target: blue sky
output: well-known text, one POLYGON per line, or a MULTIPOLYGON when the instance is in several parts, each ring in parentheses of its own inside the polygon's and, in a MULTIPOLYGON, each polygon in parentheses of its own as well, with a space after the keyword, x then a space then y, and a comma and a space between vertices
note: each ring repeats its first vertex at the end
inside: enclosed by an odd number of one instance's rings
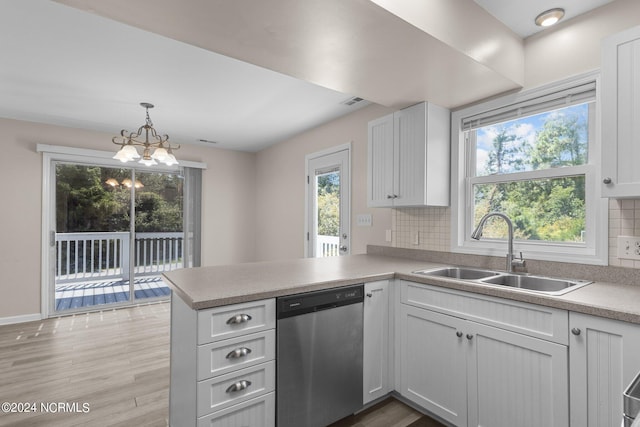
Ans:
POLYGON ((477 160, 476 165, 477 175, 483 175, 486 168, 486 163, 493 144, 493 140, 501 128, 506 127, 520 139, 526 140, 529 144, 534 145, 536 133, 543 127, 545 121, 550 115, 562 113, 569 114, 577 113, 586 116, 588 113, 588 103, 585 103, 546 112, 484 127, 476 129, 477 135, 476 147, 477 151, 476 156, 477 160))

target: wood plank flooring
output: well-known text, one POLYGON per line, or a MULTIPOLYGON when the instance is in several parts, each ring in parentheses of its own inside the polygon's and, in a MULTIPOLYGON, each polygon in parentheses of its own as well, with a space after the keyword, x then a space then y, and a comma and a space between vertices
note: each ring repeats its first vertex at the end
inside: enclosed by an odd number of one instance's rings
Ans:
MULTIPOLYGON (((35 404, 36 411, 25 413, 0 413, 0 426, 35 427, 99 426, 142 427, 168 426, 170 304, 163 302, 120 309, 112 309, 13 325, 0 326, 0 402, 10 402, 35 404)), ((394 399, 389 399, 362 413, 342 420, 331 427, 437 427, 441 426, 394 399)))
POLYGON ((348 417, 330 425, 329 427, 445 427, 444 425, 403 404, 399 401, 393 398, 389 398, 356 415, 348 417))
POLYGON ((0 413, 0 426, 52 426, 166 426, 168 417, 169 359, 169 334, 170 304, 158 303, 117 310, 110 310, 0 327, 0 402, 35 403, 37 412, 25 413, 0 413), (40 403, 45 403, 49 409, 56 409, 58 403, 70 405, 54 413, 42 413, 40 403), (88 411, 83 414, 84 404, 88 404, 88 411))

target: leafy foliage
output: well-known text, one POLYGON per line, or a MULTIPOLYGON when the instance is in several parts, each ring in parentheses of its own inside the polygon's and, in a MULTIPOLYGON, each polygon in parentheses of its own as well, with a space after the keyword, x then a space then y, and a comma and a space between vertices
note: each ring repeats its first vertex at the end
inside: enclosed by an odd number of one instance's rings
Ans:
POLYGON ((339 236, 340 214, 340 182, 338 173, 329 173, 317 177, 317 186, 318 190, 317 198, 318 220, 318 235, 331 236, 339 236))
MULTIPOLYGON (((476 224, 484 214, 493 211, 503 212, 513 220, 515 238, 530 240, 573 242, 582 241, 585 228, 585 180, 583 175, 566 177, 529 180, 515 180, 510 182, 474 185, 475 211, 473 216, 476 224)), ((545 114, 543 124, 536 130, 534 139, 524 137, 518 128, 522 123, 503 124, 492 131, 493 138, 485 166, 485 174, 499 174, 580 165, 587 162, 588 141, 587 136, 587 104, 582 108, 560 110, 545 114)), ((489 221, 484 229, 485 237, 505 238, 508 232, 504 221, 489 221)))
POLYGON ((135 190, 135 227, 138 232, 182 231, 182 179, 176 175, 157 173, 137 172, 136 179, 143 183, 144 187, 135 189, 122 184, 127 179, 131 180, 131 170, 68 164, 58 164, 56 168, 56 220, 58 232, 129 231, 131 215, 131 192, 135 190), (115 179, 119 184, 115 187, 105 183, 110 178, 115 179))

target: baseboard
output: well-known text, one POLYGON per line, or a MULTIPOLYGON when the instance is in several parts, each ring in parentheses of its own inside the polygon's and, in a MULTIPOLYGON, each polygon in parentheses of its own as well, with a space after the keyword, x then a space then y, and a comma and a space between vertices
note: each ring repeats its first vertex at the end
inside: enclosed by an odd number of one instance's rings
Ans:
POLYGON ((40 313, 36 313, 32 314, 15 316, 4 317, 0 317, 0 325, 5 325, 37 321, 42 320, 42 317, 40 313))

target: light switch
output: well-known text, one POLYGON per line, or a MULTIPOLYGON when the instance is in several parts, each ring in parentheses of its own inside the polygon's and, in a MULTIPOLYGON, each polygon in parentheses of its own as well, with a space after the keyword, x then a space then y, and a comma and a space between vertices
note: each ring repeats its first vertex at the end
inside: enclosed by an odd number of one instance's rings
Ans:
POLYGON ((370 214, 361 214, 357 215, 356 220, 357 226, 372 226, 372 215, 370 214))

